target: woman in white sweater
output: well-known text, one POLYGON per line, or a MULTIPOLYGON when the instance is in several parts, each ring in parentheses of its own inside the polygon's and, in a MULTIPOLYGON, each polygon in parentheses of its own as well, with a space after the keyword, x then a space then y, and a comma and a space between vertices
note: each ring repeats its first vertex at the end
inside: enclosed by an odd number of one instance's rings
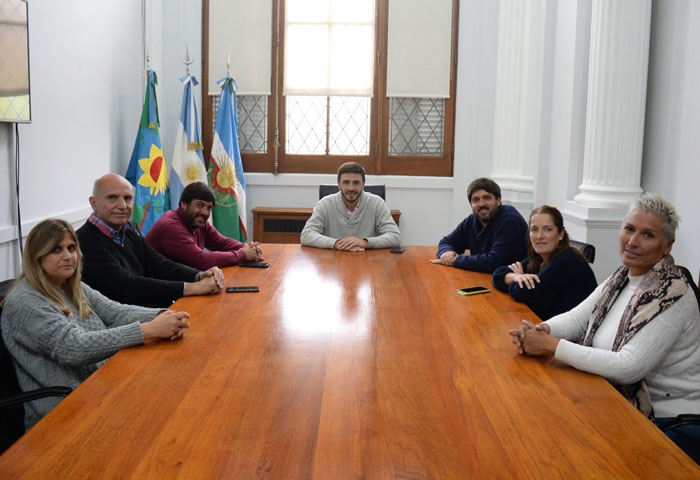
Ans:
MULTIPOLYGON (((80 277, 82 257, 75 231, 67 221, 49 218, 37 224, 28 235, 23 255, 23 271, 4 300, 1 323, 3 340, 13 360, 20 386, 24 391, 55 385, 76 387, 115 353, 122 348, 141 344, 150 339, 179 339, 189 326, 187 313, 122 304, 110 300, 81 282, 80 277)), ((60 401, 54 397, 29 402, 25 407, 25 428, 31 427, 60 401)))
MULTIPOLYGON (((680 413, 700 414, 700 313, 695 292, 670 255, 679 218, 672 204, 662 197, 654 194, 643 194, 633 202, 623 222, 619 236, 622 265, 583 302, 571 310, 556 316, 539 325, 526 321, 518 328, 509 331, 520 354, 550 356, 575 368, 606 377, 632 404, 661 427, 680 413)), ((700 426, 686 426, 673 431, 669 436, 697 461, 700 457, 700 426)))

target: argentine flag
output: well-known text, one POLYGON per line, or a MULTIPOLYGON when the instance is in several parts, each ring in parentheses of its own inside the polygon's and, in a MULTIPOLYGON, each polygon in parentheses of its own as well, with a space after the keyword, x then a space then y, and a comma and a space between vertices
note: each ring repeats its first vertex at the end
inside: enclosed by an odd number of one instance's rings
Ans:
POLYGON ((170 174, 170 202, 172 210, 178 208, 180 197, 185 186, 195 182, 207 183, 207 172, 203 157, 203 146, 201 141, 200 126, 193 88, 198 85, 197 79, 189 73, 179 79, 184 85, 180 121, 177 131, 170 174))
POLYGON ((216 198, 216 208, 212 211, 213 225, 224 235, 242 242, 247 242, 246 188, 238 138, 236 84, 232 77, 228 76, 221 79, 217 82, 222 90, 216 121, 214 137, 208 171, 209 185, 214 191, 216 198))

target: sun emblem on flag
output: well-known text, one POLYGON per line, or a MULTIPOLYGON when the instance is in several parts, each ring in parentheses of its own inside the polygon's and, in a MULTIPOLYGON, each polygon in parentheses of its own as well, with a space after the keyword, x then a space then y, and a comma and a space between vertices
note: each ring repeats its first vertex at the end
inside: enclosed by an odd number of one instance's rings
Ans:
POLYGON ((198 160, 192 160, 185 162, 180 171, 180 176, 183 180, 183 184, 189 184, 195 182, 202 182, 206 183, 206 172, 204 166, 202 162, 198 160))
POLYGON ((138 180, 138 184, 145 187, 150 187, 150 195, 162 194, 167 187, 168 183, 164 160, 162 150, 154 144, 150 147, 149 158, 143 158, 139 159, 139 164, 143 172, 144 172, 138 180))
POLYGON ((214 185, 223 191, 226 190, 231 190, 235 191, 238 185, 238 180, 236 176, 235 167, 231 159, 226 155, 220 155, 215 163, 214 178, 214 185))

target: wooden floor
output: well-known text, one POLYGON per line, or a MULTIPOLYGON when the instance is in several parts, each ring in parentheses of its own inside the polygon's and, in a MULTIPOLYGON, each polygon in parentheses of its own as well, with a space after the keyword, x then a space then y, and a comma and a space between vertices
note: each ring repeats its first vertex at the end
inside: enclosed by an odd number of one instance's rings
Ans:
POLYGON ((270 269, 226 268, 227 285, 260 285, 260 293, 233 293, 180 300, 174 306, 192 313, 191 328, 182 341, 159 342, 119 352, 0 458, 0 478, 20 478, 345 479, 449 479, 453 478, 550 479, 700 478, 700 469, 601 378, 535 358, 518 356, 506 332, 523 318, 535 319, 528 310, 499 291, 467 298, 456 294, 457 288, 490 284, 490 276, 429 263, 435 247, 408 247, 404 254, 392 254, 385 250, 352 254, 290 245, 263 245, 270 269))

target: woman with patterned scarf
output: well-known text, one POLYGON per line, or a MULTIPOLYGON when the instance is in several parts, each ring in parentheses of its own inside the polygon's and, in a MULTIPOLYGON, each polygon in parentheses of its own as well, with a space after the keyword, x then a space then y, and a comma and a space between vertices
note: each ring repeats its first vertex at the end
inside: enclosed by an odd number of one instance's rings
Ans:
MULTIPOLYGON (((643 194, 633 202, 623 222, 619 235, 622 265, 585 300, 575 308, 537 325, 524 320, 520 327, 509 331, 520 354, 550 356, 577 369, 604 376, 636 407, 659 426, 684 413, 700 414, 700 313, 693 289, 670 255, 679 218, 672 204, 658 194, 643 194)), ((700 464, 700 426, 690 424, 668 432, 669 437, 700 464)))

